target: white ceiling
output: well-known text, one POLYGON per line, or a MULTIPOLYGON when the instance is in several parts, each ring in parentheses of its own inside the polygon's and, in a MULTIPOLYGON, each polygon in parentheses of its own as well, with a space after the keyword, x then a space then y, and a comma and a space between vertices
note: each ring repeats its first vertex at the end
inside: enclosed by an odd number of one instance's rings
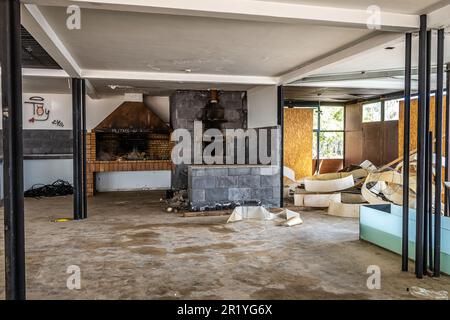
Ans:
POLYGON ((254 86, 250 85, 227 84, 205 83, 174 82, 134 80, 123 80, 119 79, 115 80, 93 79, 91 82, 95 87, 99 95, 105 96, 106 95, 111 95, 122 94, 130 92, 136 93, 140 93, 157 96, 165 95, 169 95, 176 90, 206 90, 212 88, 229 91, 245 91, 254 86), (111 89, 110 85, 114 85, 111 89))
POLYGON ((426 9, 432 8, 443 3, 448 4, 448 1, 436 0, 257 0, 259 1, 276 2, 300 4, 333 7, 343 7, 353 9, 365 9, 372 5, 379 6, 382 11, 411 14, 420 14, 426 9))
MULTIPOLYGON (((326 66, 315 72, 315 75, 347 73, 350 72, 357 72, 378 70, 403 69, 405 64, 405 43, 403 39, 392 45, 395 49, 389 50, 382 48, 355 56, 350 59, 326 66)), ((417 68, 418 62, 418 39, 417 35, 414 35, 412 43, 412 66, 417 68)), ((445 51, 444 63, 450 62, 450 40, 446 39, 444 53, 445 51)), ((432 60, 432 64, 436 64, 436 33, 433 33, 432 60)), ((448 32, 446 32, 448 38, 449 36, 450 36, 448 32)))
POLYGON ((182 72, 188 68, 194 73, 275 76, 286 72, 317 57, 356 40, 370 33, 370 30, 281 23, 265 23, 261 22, 182 16, 178 16, 86 9, 82 10, 81 30, 70 30, 64 27, 67 17, 64 7, 41 7, 42 12, 50 24, 57 27, 56 32, 81 68, 92 69, 162 72, 182 72))
POLYGON ((388 89, 376 89, 354 88, 349 87, 343 88, 312 87, 286 87, 284 90, 285 99, 290 100, 315 101, 330 102, 343 102, 360 99, 370 98, 374 96, 382 95, 393 92, 388 89))
MULTIPOLYGON (((355 89, 365 89, 374 96, 379 94, 379 90, 394 92, 400 91, 404 89, 404 77, 402 76, 367 79, 356 79, 358 73, 363 77, 362 73, 367 73, 373 71, 398 70, 403 70, 405 63, 405 43, 403 39, 394 44, 389 44, 395 48, 390 50, 383 48, 354 56, 350 59, 326 66, 317 70, 318 71, 308 77, 314 78, 314 76, 337 76, 345 74, 355 74, 355 79, 351 80, 338 80, 334 81, 330 80, 318 82, 297 83, 296 88, 296 95, 300 96, 312 89, 316 90, 329 91, 338 90, 341 94, 340 98, 344 99, 345 95, 342 91, 348 90, 347 93, 351 93, 355 89)), ((412 66, 417 68, 418 50, 418 37, 414 34, 412 45, 412 66)), ((450 62, 450 40, 445 41, 445 63, 450 62)), ((433 33, 432 60, 434 66, 436 62, 436 33, 433 33)), ((417 90, 417 77, 412 76, 412 91, 417 90)), ((431 85, 432 90, 436 88, 436 74, 432 74, 431 85)), ((308 99, 312 97, 305 94, 303 98, 308 99)))
MULTIPOLYGON (((54 43, 50 50, 62 50, 56 55, 74 65, 73 70, 77 71, 77 76, 87 76, 98 96, 136 92, 156 95, 169 93, 177 89, 205 89, 213 87, 223 90, 246 90, 257 84, 278 83, 277 77, 286 75, 289 71, 306 69, 307 77, 378 70, 402 69, 404 65, 404 40, 386 44, 395 46, 393 50, 385 50, 383 45, 387 40, 376 40, 377 36, 395 38, 397 34, 366 29, 364 12, 370 5, 378 5, 383 12, 413 15, 434 10, 450 3, 450 1, 428 0, 256 0, 277 3, 289 3, 347 9, 346 13, 352 17, 353 9, 363 10, 362 25, 335 24, 324 21, 312 24, 308 19, 287 22, 281 19, 237 19, 233 16, 207 17, 201 14, 201 8, 194 14, 187 12, 176 15, 138 12, 140 7, 127 6, 124 2, 113 10, 114 4, 101 3, 112 10, 105 10, 99 5, 93 10, 94 3, 78 2, 91 7, 81 9, 81 30, 69 30, 66 26, 67 13, 64 4, 48 0, 29 0, 36 3, 51 4, 55 6, 39 5, 31 14, 41 28, 54 43), (167 81, 166 75, 174 75, 173 80, 167 81), (196 75, 203 80, 194 82, 196 75), (308 69, 310 65, 314 66, 311 73, 308 69), (110 75, 102 77, 105 73, 110 71, 110 75), (249 80, 242 77, 254 77, 249 80)), ((374 93, 399 90, 404 82, 401 78, 341 81, 329 81, 322 83, 304 84, 302 88, 292 88, 298 97, 302 91, 310 97, 311 89, 329 90, 330 95, 345 94, 344 90, 367 89, 374 93), (340 88, 335 93, 331 88, 340 88)), ((43 92, 67 90, 66 79, 44 78, 24 78, 24 87, 43 92)), ((417 38, 413 43, 413 66, 417 66, 417 38)), ((446 42, 446 61, 450 61, 450 41, 446 42)), ((340 11, 332 9, 333 17, 340 11)), ((315 13, 319 15, 323 10, 317 9, 315 13)), ((49 40, 44 35, 44 44, 49 40)))
MULTIPOLYGON (((122 95, 126 93, 139 93, 156 96, 164 96, 169 95, 176 90, 206 90, 212 88, 228 91, 245 91, 254 86, 250 85, 227 84, 205 83, 173 82, 152 81, 113 79, 115 80, 94 79, 89 81, 95 88, 98 95, 101 96, 122 95)), ((70 78, 66 78, 23 76, 23 91, 30 93, 44 93, 67 94, 71 93, 70 78)))

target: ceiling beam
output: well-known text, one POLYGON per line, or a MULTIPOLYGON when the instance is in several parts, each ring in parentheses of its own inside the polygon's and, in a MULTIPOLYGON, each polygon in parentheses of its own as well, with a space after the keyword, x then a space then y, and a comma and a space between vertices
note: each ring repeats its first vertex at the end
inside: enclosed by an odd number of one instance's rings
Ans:
MULTIPOLYGON (((198 0, 194 1, 180 0, 54 0, 28 0, 27 2, 43 5, 64 6, 75 4, 82 8, 163 14, 197 16, 229 19, 250 20, 269 22, 294 22, 311 23, 324 25, 363 28, 367 28, 367 24, 373 13, 367 10, 318 6, 290 3, 250 0, 198 0)), ((398 32, 419 29, 419 17, 415 15, 382 11, 381 9, 378 21, 381 30, 398 32)))
MULTIPOLYGON (((81 69, 76 61, 37 6, 33 4, 23 4, 21 7, 21 23, 25 28, 56 62, 59 64, 69 77, 77 78, 81 77, 81 69)), ((94 86, 87 81, 86 83, 88 95, 93 99, 99 98, 94 86)))
POLYGON ((122 80, 136 80, 168 82, 191 83, 243 84, 254 85, 276 85, 279 81, 279 77, 254 76, 234 75, 212 74, 182 73, 149 72, 123 71, 101 70, 82 70, 81 76, 86 79, 99 79, 122 80))
MULTIPOLYGON (((349 89, 384 89, 389 90, 391 89, 396 90, 400 90, 404 88, 404 79, 367 79, 365 80, 354 80, 332 81, 326 81, 314 83, 307 83, 295 84, 289 85, 293 87, 297 86, 306 87, 334 88, 349 89)), ((415 82, 413 82, 411 87, 416 88, 415 82)))
POLYGON ((80 67, 71 54, 37 6, 32 4, 22 5, 22 17, 21 22, 24 27, 59 65, 72 77, 80 77, 81 71, 80 67))
POLYGON ((286 85, 292 83, 308 76, 320 70, 320 68, 346 61, 361 54, 366 53, 397 42, 403 40, 403 35, 398 33, 386 33, 374 32, 369 36, 345 46, 319 58, 309 62, 292 71, 280 76, 280 84, 286 85))
POLYGON ((69 75, 64 70, 58 69, 50 69, 26 68, 22 68, 22 75, 25 77, 34 77, 55 78, 69 78, 69 75))
MULTIPOLYGON (((335 74, 323 74, 306 77, 291 84, 299 84, 320 82, 329 81, 335 81, 358 80, 378 79, 385 78, 403 78, 405 73, 404 69, 392 69, 388 70, 375 70, 360 72, 355 72, 335 74)), ((418 72, 418 67, 413 67, 411 71, 412 76, 417 76, 418 72)), ((431 66, 431 73, 434 74, 436 73, 436 66, 431 66)))

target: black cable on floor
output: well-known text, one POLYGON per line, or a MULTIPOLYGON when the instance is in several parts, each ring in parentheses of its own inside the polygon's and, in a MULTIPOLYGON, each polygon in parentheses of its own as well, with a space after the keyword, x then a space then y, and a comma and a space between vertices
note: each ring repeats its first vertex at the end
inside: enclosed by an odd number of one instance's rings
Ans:
POLYGON ((68 195, 73 194, 73 186, 68 182, 60 179, 50 184, 45 185, 43 184, 34 184, 31 188, 24 192, 24 197, 33 197, 37 198, 42 197, 51 197, 68 195))

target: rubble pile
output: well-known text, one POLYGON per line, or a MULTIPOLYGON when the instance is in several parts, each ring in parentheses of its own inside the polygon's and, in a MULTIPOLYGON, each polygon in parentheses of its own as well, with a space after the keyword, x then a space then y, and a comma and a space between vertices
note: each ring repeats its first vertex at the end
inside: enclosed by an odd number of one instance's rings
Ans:
POLYGON ((161 199, 161 201, 164 201, 166 205, 166 211, 169 212, 177 212, 180 210, 185 210, 189 209, 190 206, 189 201, 188 194, 187 190, 183 189, 181 190, 170 190, 166 192, 166 196, 165 199, 161 199))

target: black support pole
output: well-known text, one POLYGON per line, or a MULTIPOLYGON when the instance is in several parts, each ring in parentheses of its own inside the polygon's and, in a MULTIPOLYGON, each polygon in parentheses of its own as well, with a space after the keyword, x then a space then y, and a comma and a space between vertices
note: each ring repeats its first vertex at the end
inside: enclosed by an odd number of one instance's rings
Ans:
POLYGON ((82 203, 82 189, 83 185, 82 172, 82 159, 81 124, 82 100, 82 83, 81 79, 74 78, 72 81, 72 104, 73 112, 72 116, 73 126, 72 130, 73 136, 73 183, 74 187, 73 202, 74 219, 79 220, 83 218, 82 211, 83 206, 82 203))
POLYGON ((436 155, 436 163, 435 194, 434 237, 434 277, 440 277, 440 263, 441 241, 441 204, 442 182, 442 123, 443 101, 443 84, 444 62, 444 29, 438 29, 437 50, 437 78, 436 101, 435 129, 436 141, 435 149, 436 155))
MULTIPOLYGON (((428 192, 428 198, 429 200, 427 209, 428 215, 424 215, 427 220, 427 224, 424 223, 424 237, 428 237, 424 241, 424 246, 426 246, 424 252, 424 274, 426 274, 427 266, 427 253, 428 255, 428 266, 431 271, 433 267, 433 226, 432 228, 433 214, 432 216, 433 204, 432 183, 433 182, 429 181, 428 192)), ((432 167, 433 159, 433 132, 429 130, 427 137, 427 164, 431 164, 426 168, 428 177, 433 177, 433 165, 432 167)))
POLYGON ((425 109, 424 113, 425 119, 425 130, 426 134, 425 145, 426 154, 425 161, 425 186, 424 197, 425 209, 423 219, 423 268, 424 276, 427 272, 429 229, 430 228, 429 221, 431 220, 432 206, 432 166, 432 147, 430 153, 430 143, 428 137, 430 130, 430 112, 431 76, 431 58, 432 36, 432 32, 431 30, 427 32, 426 61, 426 78, 425 109))
POLYGON ((22 110, 22 85, 21 50, 20 0, 0 1, 0 22, 1 44, 0 49, 1 53, 2 105, 3 131, 3 173, 4 195, 4 219, 5 263, 5 295, 7 300, 26 300, 25 244, 24 227, 23 168, 22 110))
POLYGON ((81 95, 82 93, 82 105, 81 130, 82 152, 82 180, 83 184, 82 189, 82 219, 86 219, 87 217, 87 158, 86 135, 86 84, 84 78, 81 82, 82 90, 81 95))
POLYGON ((278 109, 277 107, 278 112, 277 123, 280 129, 280 140, 279 138, 280 144, 279 148, 280 156, 279 160, 280 168, 280 207, 284 207, 284 196, 283 192, 284 176, 284 93, 283 86, 281 85, 277 87, 277 99, 278 109))
POLYGON ((424 177, 425 171, 425 161, 426 151, 425 144, 426 132, 425 130, 426 120, 424 112, 426 107, 426 62, 427 26, 427 15, 420 15, 420 21, 419 44, 419 69, 418 73, 419 79, 418 122, 417 141, 417 180, 416 231, 415 264, 415 272, 417 278, 423 278, 423 219, 425 211, 424 193, 425 189, 425 181, 424 177))
POLYGON ((410 110, 411 88, 411 44, 412 34, 407 32, 405 40, 405 85, 404 116, 404 124, 403 167, 403 209, 402 232, 402 271, 408 271, 408 256, 409 234, 408 236, 409 228, 409 165, 410 159, 409 155, 410 151, 410 110))
MULTIPOLYGON (((450 92, 450 65, 447 63, 446 70, 446 104, 445 111, 446 109, 445 118, 445 148, 445 176, 444 178, 446 182, 450 181, 450 169, 449 171, 450 161, 449 151, 450 147, 449 145, 450 133, 450 98, 449 100, 450 92)), ((448 193, 446 191, 445 202, 445 215, 450 217, 450 206, 448 193)))

